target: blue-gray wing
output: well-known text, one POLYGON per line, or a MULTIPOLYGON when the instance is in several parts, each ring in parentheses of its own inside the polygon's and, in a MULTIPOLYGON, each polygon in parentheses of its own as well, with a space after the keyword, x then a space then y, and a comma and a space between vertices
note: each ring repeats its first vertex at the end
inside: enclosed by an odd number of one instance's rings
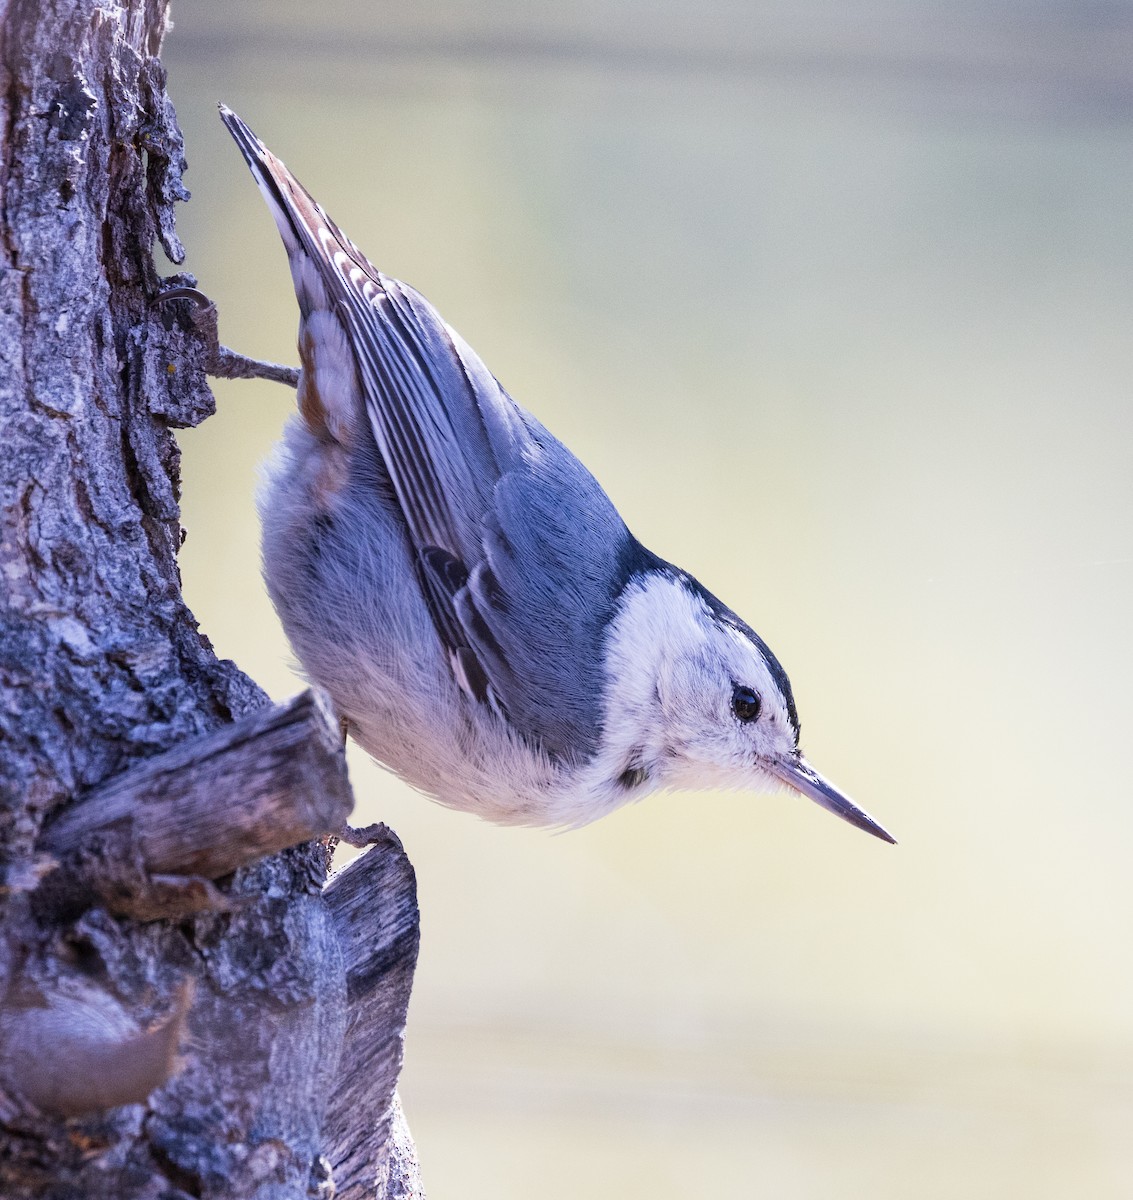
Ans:
POLYGON ((221 112, 268 201, 287 247, 302 311, 325 306, 340 320, 353 351, 369 423, 415 552, 423 595, 458 682, 476 699, 499 710, 519 732, 554 758, 585 758, 597 748, 600 731, 605 631, 636 545, 599 485, 575 457, 511 399, 474 353, 416 291, 378 272, 279 161, 233 113, 221 112), (303 260, 314 266, 321 287, 309 279, 303 260))
POLYGON ((497 707, 520 732, 556 758, 584 758, 596 750, 600 734, 604 638, 615 598, 624 585, 627 559, 634 542, 605 493, 581 463, 537 422, 515 404, 475 354, 415 291, 379 274, 383 294, 355 312, 351 330, 371 424, 419 554, 425 594, 458 679, 478 700, 497 707))

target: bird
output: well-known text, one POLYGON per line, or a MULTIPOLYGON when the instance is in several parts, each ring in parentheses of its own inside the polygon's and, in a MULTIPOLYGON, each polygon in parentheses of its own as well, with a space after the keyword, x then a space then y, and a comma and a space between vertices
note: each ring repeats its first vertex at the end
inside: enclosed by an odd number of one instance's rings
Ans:
POLYGON ((222 104, 219 112, 266 199, 286 249, 299 310, 298 411, 289 419, 259 494, 264 579, 303 674, 328 694, 351 737, 378 762, 439 803, 506 825, 577 828, 655 791, 712 788, 795 791, 887 843, 896 839, 810 764, 799 748, 800 725, 789 677, 761 636, 693 576, 650 551, 635 538, 598 482, 575 455, 509 395, 473 350, 418 291, 376 269, 283 164, 233 111, 222 104))

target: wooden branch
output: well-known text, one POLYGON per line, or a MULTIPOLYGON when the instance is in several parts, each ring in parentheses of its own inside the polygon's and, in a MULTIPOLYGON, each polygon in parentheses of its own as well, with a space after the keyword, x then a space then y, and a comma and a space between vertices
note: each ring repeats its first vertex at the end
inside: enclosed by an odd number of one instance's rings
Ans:
POLYGON ((223 900, 207 883, 268 855, 341 829, 353 805, 339 724, 323 700, 308 690, 284 704, 260 709, 239 721, 146 761, 85 794, 45 829, 39 848, 70 864, 111 908, 138 916, 169 915, 179 907, 189 911, 223 906, 223 900), (153 889, 138 909, 138 875, 148 876, 153 889))
POLYGON ((370 829, 375 845, 332 879, 325 893, 345 960, 347 979, 347 1026, 335 1089, 324 1124, 325 1148, 333 1167, 337 1200, 390 1200, 422 1193, 413 1146, 394 1092, 402 1062, 405 1021, 419 942, 419 925, 414 871, 395 834, 387 828, 379 835, 370 829))

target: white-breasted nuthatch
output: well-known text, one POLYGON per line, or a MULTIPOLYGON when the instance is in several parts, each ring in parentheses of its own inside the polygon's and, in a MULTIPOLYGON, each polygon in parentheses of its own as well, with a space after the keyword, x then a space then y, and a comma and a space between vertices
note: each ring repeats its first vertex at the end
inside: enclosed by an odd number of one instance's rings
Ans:
POLYGON ((445 805, 508 824, 576 826, 660 788, 789 786, 851 823, 889 842, 889 834, 806 762, 799 751, 799 724, 789 679, 756 632, 691 576, 650 552, 634 538, 600 486, 573 454, 512 400, 474 352, 415 290, 377 271, 274 155, 233 112, 220 111, 270 206, 286 247, 300 310, 298 416, 291 418, 261 497, 264 573, 271 597, 305 674, 328 692, 356 741, 379 762, 445 805))

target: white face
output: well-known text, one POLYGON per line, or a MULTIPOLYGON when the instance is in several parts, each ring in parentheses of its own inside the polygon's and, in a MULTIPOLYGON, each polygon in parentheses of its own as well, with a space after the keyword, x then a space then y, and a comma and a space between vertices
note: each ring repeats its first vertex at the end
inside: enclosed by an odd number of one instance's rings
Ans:
POLYGON ((709 601, 681 579, 657 573, 627 588, 607 651, 604 742, 595 766, 600 777, 624 788, 619 802, 649 789, 714 787, 754 789, 789 787, 857 827, 891 843, 894 839, 841 791, 815 771, 800 754, 788 697, 790 685, 750 637, 715 612, 709 601))
POLYGON ((796 754, 796 736, 786 701, 758 649, 737 629, 720 625, 710 616, 700 643, 658 664, 657 693, 660 702, 661 732, 669 762, 666 784, 671 787, 766 788, 780 783, 769 769, 796 754))
POLYGON ((785 698, 757 646, 738 629, 720 622, 703 601, 679 580, 655 574, 626 598, 615 628, 608 668, 610 686, 606 701, 610 739, 647 773, 654 788, 777 788, 783 782, 771 768, 796 756, 796 735, 785 698))

